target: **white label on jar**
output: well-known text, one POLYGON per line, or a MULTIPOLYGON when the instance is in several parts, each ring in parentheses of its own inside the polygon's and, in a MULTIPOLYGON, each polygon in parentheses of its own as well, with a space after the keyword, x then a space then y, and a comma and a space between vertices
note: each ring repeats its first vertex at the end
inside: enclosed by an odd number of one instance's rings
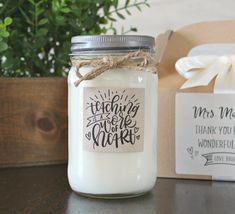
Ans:
POLYGON ((216 176, 235 176, 235 94, 219 94, 197 93, 178 93, 176 96, 176 173, 181 174, 209 175, 216 176))
POLYGON ((107 88, 85 87, 83 97, 84 102, 83 105, 84 109, 83 122, 83 148, 88 151, 97 152, 139 152, 143 151, 144 133, 144 104, 145 88, 107 88))

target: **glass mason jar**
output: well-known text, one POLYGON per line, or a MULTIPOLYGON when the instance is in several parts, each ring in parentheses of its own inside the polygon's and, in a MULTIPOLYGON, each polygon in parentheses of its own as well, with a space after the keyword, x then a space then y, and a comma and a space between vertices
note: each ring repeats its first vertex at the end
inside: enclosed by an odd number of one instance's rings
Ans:
POLYGON ((73 64, 68 77, 68 105, 69 127, 69 142, 68 175, 69 183, 71 187, 75 192, 92 197, 111 198, 116 198, 131 197, 143 194, 152 189, 155 184, 157 173, 156 153, 157 87, 157 75, 153 72, 156 68, 152 65, 146 65, 139 69, 139 65, 147 60, 143 55, 127 56, 131 53, 145 53, 149 56, 154 56, 155 44, 154 38, 146 36, 117 36, 77 36, 72 38, 71 57, 73 64), (99 74, 94 77, 82 81, 75 85, 80 78, 92 71, 99 74), (118 60, 122 62, 117 65, 114 63, 118 60), (126 56, 128 60, 122 61, 126 56), (108 67, 107 65, 107 61, 110 62, 108 67), (80 68, 78 73, 78 64, 80 68), (100 69, 104 71, 99 73, 100 69))

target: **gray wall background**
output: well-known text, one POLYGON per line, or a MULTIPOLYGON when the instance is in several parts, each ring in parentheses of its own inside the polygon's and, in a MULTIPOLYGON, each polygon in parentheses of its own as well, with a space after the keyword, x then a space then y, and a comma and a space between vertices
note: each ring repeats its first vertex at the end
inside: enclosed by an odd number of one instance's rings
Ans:
MULTIPOLYGON (((130 9, 132 15, 131 17, 127 17, 125 21, 119 21, 116 25, 119 34, 123 25, 125 30, 129 30, 129 26, 134 26, 138 28, 138 32, 130 34, 141 34, 154 36, 169 29, 173 29, 174 30, 186 25, 190 24, 204 21, 217 20, 222 20, 235 19, 235 0, 149 0, 151 7, 142 7, 142 12, 140 12, 135 8, 130 9)), ((125 0, 121 0, 121 2, 125 2, 125 0)))

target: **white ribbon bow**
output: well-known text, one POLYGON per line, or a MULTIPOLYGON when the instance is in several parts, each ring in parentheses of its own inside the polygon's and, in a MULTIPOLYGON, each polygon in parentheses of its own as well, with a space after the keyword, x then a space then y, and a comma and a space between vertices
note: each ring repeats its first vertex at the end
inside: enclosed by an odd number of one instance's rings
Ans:
POLYGON ((235 55, 223 56, 216 56, 200 55, 198 56, 186 57, 179 59, 176 63, 175 67, 178 73, 182 76, 188 80, 181 86, 181 89, 189 88, 199 86, 206 86, 211 82, 213 78, 215 78, 214 93, 235 93, 235 55))

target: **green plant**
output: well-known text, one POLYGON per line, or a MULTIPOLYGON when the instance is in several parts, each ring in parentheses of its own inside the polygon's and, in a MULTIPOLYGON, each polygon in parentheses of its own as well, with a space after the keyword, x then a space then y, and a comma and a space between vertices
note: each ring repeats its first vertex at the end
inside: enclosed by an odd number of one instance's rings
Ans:
POLYGON ((12 19, 9 17, 7 17, 3 20, 0 19, 0 52, 2 52, 8 49, 7 40, 8 36, 9 38, 10 33, 8 32, 7 27, 8 26, 12 23, 12 19))
MULTIPOLYGON (((134 7, 140 10, 143 5, 149 6, 146 0, 126 0, 123 7, 118 0, 29 0, 0 0, 0 18, 8 17, 3 21, 0 20, 0 76, 9 76, 14 77, 27 76, 31 77, 40 76, 66 76, 69 59, 70 40, 72 36, 79 35, 93 35, 104 34, 110 31, 117 33, 116 29, 113 27, 113 23, 117 21, 114 17, 125 19, 125 15, 131 15, 129 8, 134 7), (11 18, 14 20, 11 25, 11 18)), ((130 28, 131 31, 136 31, 136 28, 130 28)))

